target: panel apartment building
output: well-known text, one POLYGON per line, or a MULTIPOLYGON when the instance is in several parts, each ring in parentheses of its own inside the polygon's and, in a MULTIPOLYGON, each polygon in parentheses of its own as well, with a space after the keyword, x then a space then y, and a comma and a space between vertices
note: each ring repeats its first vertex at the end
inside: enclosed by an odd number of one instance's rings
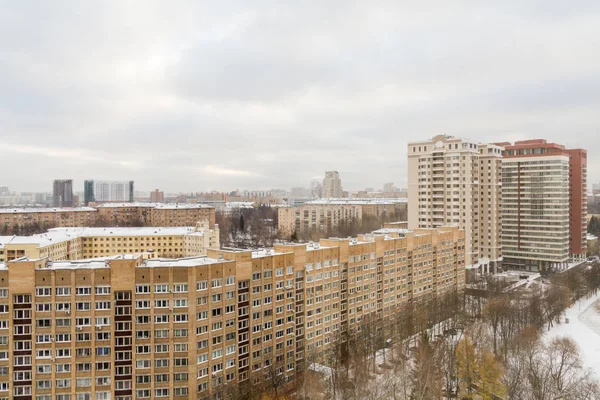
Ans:
POLYGON ((72 179, 58 179, 53 181, 53 206, 58 207, 74 207, 73 184, 72 179))
POLYGON ((0 226, 7 232, 33 225, 46 229, 56 227, 73 227, 105 225, 112 226, 124 225, 129 226, 137 224, 142 225, 170 227, 180 227, 195 226, 198 221, 208 221, 211 228, 215 223, 215 208, 211 206, 202 204, 174 204, 152 203, 110 203, 95 207, 63 208, 0 208, 0 226))
POLYGON ((465 230, 467 253, 467 269, 481 268, 484 273, 499 269, 502 263, 501 231, 502 173, 502 147, 491 144, 483 144, 473 141, 440 134, 430 140, 408 144, 408 213, 409 229, 432 228, 447 225, 453 225, 465 230))
POLYGON ((134 181, 114 181, 92 180, 84 180, 84 203, 87 207, 91 203, 122 202, 134 202, 134 181))
POLYGON ((215 223, 215 208, 209 205, 202 204, 154 203, 107 203, 97 207, 101 219, 107 223, 117 225, 136 221, 146 225, 161 226, 193 226, 199 221, 204 220, 209 221, 210 226, 213 227, 215 223))
POLYGON ((281 244, 270 250, 209 250, 207 257, 144 260, 140 255, 117 255, 103 259, 51 262, 46 259, 19 258, 0 265, 0 396, 59 400, 76 399, 111 399, 120 400, 161 398, 184 399, 214 399, 252 390, 258 391, 273 384, 293 383, 297 372, 303 370, 306 359, 327 349, 334 341, 345 340, 345 334, 357 329, 366 317, 379 323, 394 316, 400 305, 464 289, 465 243, 464 232, 454 227, 410 232, 402 229, 388 228, 353 239, 330 239, 311 244, 281 244))
POLYGON ((503 191, 502 223, 503 221, 502 244, 506 264, 513 268, 532 270, 562 269, 571 260, 585 260, 587 248, 587 155, 584 149, 566 149, 565 146, 539 139, 509 143, 500 143, 505 149, 502 169, 503 191))
POLYGON ((340 198, 338 199, 322 199, 306 202, 298 207, 282 207, 278 209, 278 229, 281 234, 289 237, 295 232, 299 234, 314 231, 325 233, 335 229, 345 222, 353 220, 360 223, 364 217, 370 217, 382 219, 403 213, 407 207, 407 198, 392 199, 372 198, 340 198))

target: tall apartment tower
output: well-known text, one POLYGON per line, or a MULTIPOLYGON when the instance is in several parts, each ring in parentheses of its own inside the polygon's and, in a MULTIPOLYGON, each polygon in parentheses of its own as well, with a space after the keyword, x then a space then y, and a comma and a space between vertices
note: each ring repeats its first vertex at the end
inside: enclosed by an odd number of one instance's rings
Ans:
POLYGON ((343 194, 342 186, 338 171, 325 171, 325 177, 323 180, 323 185, 322 189, 324 198, 341 198, 343 194))
POLYGON ((53 181, 53 207, 73 207, 73 183, 72 179, 58 179, 53 181))
POLYGON ((504 263, 513 268, 538 271, 550 269, 563 269, 569 260, 584 260, 587 249, 586 231, 587 201, 587 160, 586 151, 581 149, 567 149, 562 145, 548 142, 541 139, 508 143, 499 143, 505 148, 502 171, 503 179, 502 240, 504 263))
POLYGON ((408 216, 410 229, 434 228, 447 225, 457 226, 465 230, 466 264, 469 269, 482 268, 482 272, 490 272, 490 268, 495 271, 502 263, 502 251, 500 243, 501 231, 501 217, 500 213, 501 195, 501 172, 502 148, 496 145, 480 143, 447 135, 439 135, 427 141, 408 143, 408 216))
POLYGON ((134 181, 106 181, 86 180, 84 183, 84 201, 86 206, 91 202, 96 202, 100 203, 109 202, 134 202, 134 181))

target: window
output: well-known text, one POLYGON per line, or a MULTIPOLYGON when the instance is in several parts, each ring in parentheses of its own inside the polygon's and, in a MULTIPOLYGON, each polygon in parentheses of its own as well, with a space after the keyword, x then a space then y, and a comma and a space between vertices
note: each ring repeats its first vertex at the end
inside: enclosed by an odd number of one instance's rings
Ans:
POLYGON ((51 288, 49 287, 36 287, 36 296, 50 296, 51 294, 51 288))
POLYGON ((208 282, 206 281, 198 281, 196 285, 196 290, 198 291, 207 290, 208 288, 208 282))
POLYGON ((183 308, 188 307, 188 299, 175 299, 174 302, 174 307, 177 308, 183 308))
POLYGON ((168 288, 168 284, 155 284, 154 291, 156 293, 168 293, 169 289, 168 288))
POLYGON ((91 295, 91 287, 76 287, 76 295, 81 296, 86 296, 91 295))
MULTIPOLYGON (((37 303, 36 306, 36 311, 39 312, 47 312, 51 311, 51 303, 37 303)), ((8 305, 0 305, 0 313, 7 313, 8 311, 8 305)))
POLYGON ((109 295, 110 293, 110 286, 96 286, 95 289, 95 294, 98 295, 109 295))
POLYGON ((181 283, 177 284, 174 284, 174 292, 177 293, 187 293, 188 291, 188 284, 186 283, 181 283))
POLYGON ((136 285, 136 294, 139 294, 150 293, 150 285, 136 285))
POLYGON ((71 288, 69 287, 56 287, 56 296, 70 296, 71 294, 71 288))

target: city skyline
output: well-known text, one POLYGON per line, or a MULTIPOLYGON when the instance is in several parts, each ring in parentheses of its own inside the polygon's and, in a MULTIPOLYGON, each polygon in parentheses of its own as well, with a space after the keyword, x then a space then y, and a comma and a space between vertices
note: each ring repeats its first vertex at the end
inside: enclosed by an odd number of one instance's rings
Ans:
POLYGON ((465 8, 442 2, 440 7, 404 5, 392 1, 375 6, 334 1, 322 5, 266 2, 259 4, 214 4, 206 7, 192 2, 175 7, 162 2, 77 4, 33 5, 22 2, 7 4, 2 27, 2 66, 0 166, 23 171, 1 183, 17 191, 30 191, 63 176, 79 183, 89 177, 134 180, 139 188, 160 188, 168 192, 304 186, 312 175, 336 169, 349 190, 395 182, 400 187, 406 187, 406 142, 446 134, 489 143, 541 138, 590 151, 590 182, 600 182, 600 162, 591 151, 598 145, 600 61, 595 42, 600 33, 600 5, 586 0, 575 8, 564 2, 545 2, 542 10, 536 3, 508 1, 491 8, 481 5, 465 8), (28 22, 36 20, 36 30, 31 30, 28 22), (384 176, 373 171, 395 171, 384 176))

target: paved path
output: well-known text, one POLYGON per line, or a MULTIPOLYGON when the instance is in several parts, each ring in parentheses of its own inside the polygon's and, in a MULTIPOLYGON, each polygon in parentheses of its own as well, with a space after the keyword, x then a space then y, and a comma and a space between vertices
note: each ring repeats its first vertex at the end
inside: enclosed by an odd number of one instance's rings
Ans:
POLYGON ((580 314, 578 318, 582 322, 588 327, 593 330, 596 334, 600 336, 600 314, 597 310, 600 305, 600 299, 595 301, 595 302, 591 304, 580 314))

